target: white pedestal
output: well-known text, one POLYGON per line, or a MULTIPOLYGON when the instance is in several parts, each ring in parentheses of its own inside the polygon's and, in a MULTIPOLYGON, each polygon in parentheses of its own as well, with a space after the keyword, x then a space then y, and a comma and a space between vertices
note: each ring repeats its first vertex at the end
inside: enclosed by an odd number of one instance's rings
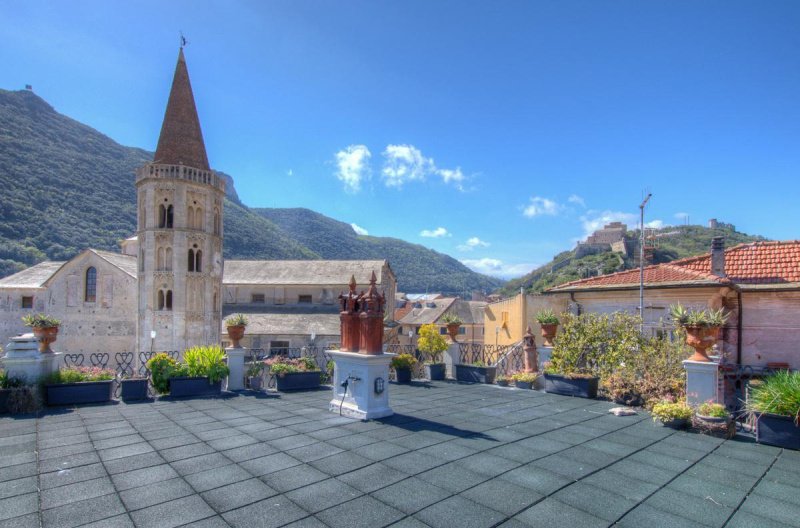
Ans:
POLYGON ((61 365, 63 353, 51 353, 41 354, 38 350, 38 340, 31 334, 25 334, 13 338, 6 348, 6 354, 0 361, 4 370, 9 377, 20 378, 31 384, 35 383, 42 377, 51 373, 61 365))
POLYGON ((233 347, 225 349, 227 357, 227 364, 230 371, 227 381, 227 391, 235 391, 244 390, 244 366, 247 349, 243 347, 233 347))
POLYGON ((709 401, 714 402, 718 402, 718 381, 719 365, 715 362, 703 362, 688 360, 684 360, 683 364, 686 371, 686 397, 687 403, 691 406, 695 406, 709 401))
POLYGON ((446 377, 455 379, 456 375, 455 370, 455 365, 460 363, 460 345, 457 343, 451 343, 446 351, 445 351, 443 356, 446 367, 446 377))
POLYGON ((369 355, 338 351, 329 352, 335 364, 333 384, 333 397, 329 405, 330 411, 353 418, 366 420, 384 417, 394 414, 389 405, 389 365, 394 354, 369 355), (342 384, 348 380, 346 392, 342 384))

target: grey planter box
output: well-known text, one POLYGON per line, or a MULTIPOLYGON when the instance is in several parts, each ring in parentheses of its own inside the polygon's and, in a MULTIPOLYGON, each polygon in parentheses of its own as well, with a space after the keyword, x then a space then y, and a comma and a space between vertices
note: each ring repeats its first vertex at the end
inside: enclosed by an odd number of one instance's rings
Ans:
POLYGON ((9 412, 8 409, 7 404, 11 391, 10 389, 0 389, 0 414, 9 412))
POLYGON ((110 402, 112 400, 114 380, 109 380, 105 381, 85 382, 61 384, 45 385, 45 391, 47 404, 52 406, 59 405, 67 405, 110 402))
POLYGON ((287 373, 282 376, 277 376, 277 390, 280 391, 307 390, 319 388, 321 384, 321 371, 312 371, 306 372, 287 373))
POLYGON ((516 388, 521 389, 525 389, 529 390, 532 389, 533 383, 531 382, 515 381, 514 383, 516 388))
POLYGON ((148 381, 145 377, 140 379, 124 379, 120 381, 121 387, 120 397, 124 401, 133 401, 144 400, 148 398, 148 381))
POLYGON ((593 399, 597 397, 598 384, 599 378, 572 378, 551 374, 544 374, 545 382, 545 391, 548 393, 579 397, 593 399))
POLYGON ((437 363, 433 364, 426 364, 425 366, 427 375, 429 379, 433 381, 437 380, 440 381, 445 379, 446 373, 446 364, 442 363, 437 363))
POLYGON ((764 413, 758 416, 756 430, 758 443, 766 444, 789 449, 800 450, 800 428, 794 422, 793 418, 785 416, 764 413))
POLYGON ((177 377, 175 378, 170 378, 169 382, 170 396, 175 397, 196 397, 219 396, 221 393, 222 380, 212 384, 207 377, 177 377))
POLYGON ((456 381, 489 384, 493 384, 496 373, 496 367, 491 366, 477 366, 461 364, 455 364, 456 381))

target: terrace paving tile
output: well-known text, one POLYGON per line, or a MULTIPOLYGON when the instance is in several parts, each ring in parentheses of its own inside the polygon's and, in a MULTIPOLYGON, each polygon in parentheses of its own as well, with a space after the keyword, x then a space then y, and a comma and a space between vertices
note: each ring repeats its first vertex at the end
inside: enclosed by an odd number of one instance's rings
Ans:
POLYGON ((108 477, 100 478, 67 485, 48 489, 42 491, 40 497, 41 508, 44 510, 83 500, 90 499, 115 492, 114 486, 108 477))
POLYGON ((0 520, 0 528, 40 528, 39 513, 30 513, 30 514, 19 516, 4 520, 0 520))
POLYGON ((120 492, 121 499, 128 511, 132 511, 149 507, 163 502, 167 502, 194 494, 195 492, 192 487, 181 478, 176 478, 158 482, 149 485, 120 492))
POLYGON ((505 515, 460 496, 453 496, 416 513, 414 517, 429 525, 444 528, 488 528, 506 519, 505 515), (454 512, 459 512, 455 516, 454 512))
POLYGON ((231 526, 235 528, 276 528, 308 516, 309 514, 293 503, 286 496, 278 495, 222 514, 223 519, 231 526))
POLYGON ((101 520, 118 516, 125 513, 125 509, 119 497, 115 493, 71 503, 41 512, 42 524, 44 528, 56 527, 63 528, 69 528, 101 520))
POLYGON ((361 526, 373 528, 381 528, 401 519, 405 516, 402 512, 368 496, 363 496, 352 501, 341 504, 317 514, 317 518, 332 528, 350 528, 356 526, 361 526))
POLYGON ((254 476, 258 477, 295 466, 300 465, 301 462, 284 453, 279 452, 274 454, 242 462, 239 465, 249 472, 254 476))
POLYGON ((0 499, 0 520, 6 520, 32 513, 37 511, 39 507, 39 498, 36 492, 9 497, 4 499, 0 499))
POLYGON ((530 507, 513 518, 529 526, 536 527, 545 526, 549 528, 570 528, 578 526, 584 528, 607 527, 609 523, 601 518, 590 514, 552 498, 548 498, 530 507))
POLYGON ((148 507, 130 513, 131 517, 136 527, 147 527, 158 526, 164 528, 170 528, 187 524, 215 515, 214 511, 200 496, 192 495, 186 497, 148 507))
POLYGON ((446 490, 415 477, 411 477, 379 490, 371 493, 370 495, 383 502, 391 506, 408 514, 414 513, 451 496, 452 494, 446 490))
POLYGON ((515 514, 545 497, 544 496, 526 488, 499 479, 495 479, 465 490, 460 495, 468 499, 510 516, 515 514))
POLYGON ((257 479, 249 479, 240 481, 203 492, 201 496, 207 504, 219 513, 221 513, 242 507, 255 502, 263 500, 278 494, 278 492, 257 479))
POLYGON ((111 477, 115 487, 120 491, 147 485, 157 482, 178 477, 178 473, 168 464, 162 464, 160 465, 152 466, 145 468, 133 470, 116 474, 111 477))
POLYGON ((369 493, 385 487, 409 477, 407 474, 394 469, 379 463, 376 463, 360 469, 338 476, 337 480, 345 483, 365 493, 369 493))

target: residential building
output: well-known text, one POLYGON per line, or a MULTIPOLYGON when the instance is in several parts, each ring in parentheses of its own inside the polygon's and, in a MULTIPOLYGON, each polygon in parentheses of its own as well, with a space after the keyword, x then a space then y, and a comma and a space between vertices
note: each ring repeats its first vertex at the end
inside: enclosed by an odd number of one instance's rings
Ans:
POLYGON ((521 341, 529 325, 536 337, 537 344, 541 345, 540 334, 540 327, 536 320, 536 315, 538 311, 551 308, 556 314, 566 311, 568 306, 568 301, 564 299, 542 295, 520 293, 515 296, 487 304, 484 312, 485 344, 502 346, 515 344, 521 341))
POLYGON ((458 341, 473 343, 484 343, 484 324, 483 313, 486 303, 481 301, 469 301, 458 298, 437 296, 433 299, 406 301, 406 306, 399 308, 396 314, 403 313, 402 317, 396 320, 399 324, 398 335, 398 343, 403 345, 416 344, 417 338, 421 325, 432 324, 437 325, 441 335, 448 335, 446 323, 441 319, 447 312, 458 316, 462 322, 459 328, 459 334, 458 341))

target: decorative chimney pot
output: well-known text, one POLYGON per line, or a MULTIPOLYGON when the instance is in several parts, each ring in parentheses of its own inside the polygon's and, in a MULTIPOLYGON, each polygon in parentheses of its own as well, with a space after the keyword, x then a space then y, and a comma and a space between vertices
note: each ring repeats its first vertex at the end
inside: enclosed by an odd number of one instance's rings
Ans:
POLYGON ((524 372, 529 373, 534 372, 538 372, 538 355, 535 343, 535 339, 530 326, 528 326, 525 334, 523 337, 524 344, 523 345, 524 372))
POLYGON ((359 352, 363 354, 374 355, 383 354, 383 325, 385 296, 377 292, 376 283, 376 276, 373 270, 370 280, 370 285, 368 290, 365 294, 361 296, 361 307, 362 311, 359 315, 360 325, 360 341, 359 352))
POLYGON ((347 352, 359 352, 361 329, 360 330, 359 309, 361 297, 356 292, 356 281, 354 276, 351 276, 348 294, 339 294, 340 310, 340 331, 341 341, 340 350, 347 352))

